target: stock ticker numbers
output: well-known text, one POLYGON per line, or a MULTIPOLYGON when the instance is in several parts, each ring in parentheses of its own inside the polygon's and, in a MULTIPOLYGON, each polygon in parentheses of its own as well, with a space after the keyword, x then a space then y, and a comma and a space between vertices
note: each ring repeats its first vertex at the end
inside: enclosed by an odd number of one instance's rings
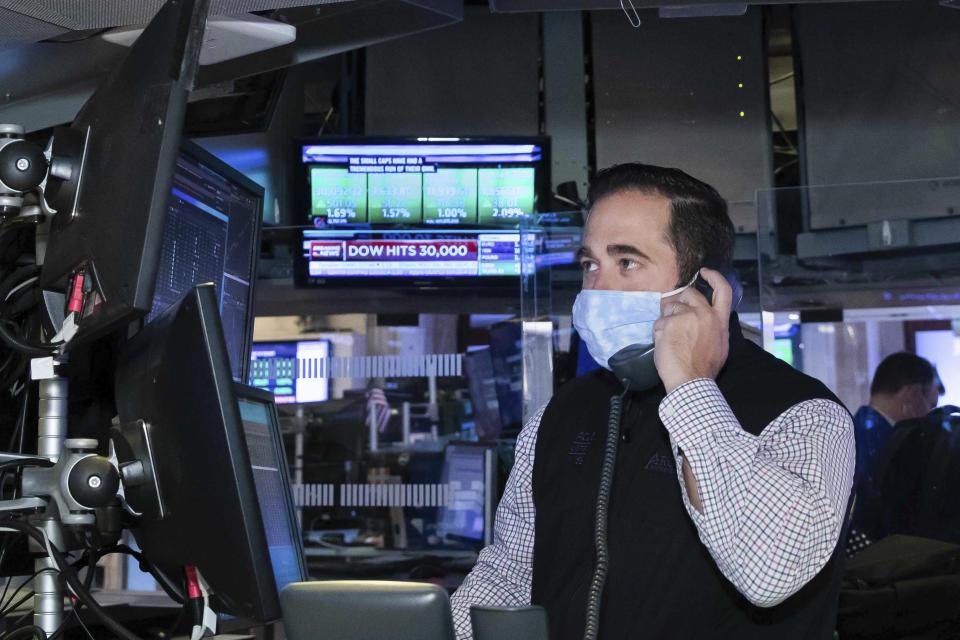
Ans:
POLYGON ((480 169, 478 176, 479 204, 479 220, 481 224, 501 224, 505 221, 518 221, 533 212, 534 200, 534 174, 531 168, 507 168, 505 169, 480 169))
POLYGON ((353 174, 345 169, 314 167, 311 171, 312 206, 311 213, 312 218, 325 217, 328 224, 363 223, 368 222, 367 192, 367 176, 363 174, 353 174))
POLYGON ((424 205, 424 223, 429 224, 473 224, 477 222, 477 169, 444 169, 430 175, 424 175, 423 199, 424 205))
POLYGON ((310 169, 311 215, 315 225, 371 224, 494 225, 515 224, 533 212, 535 199, 534 170, 530 168, 437 168, 424 163, 399 165, 386 162, 391 158, 376 158, 377 163, 355 165, 345 168, 315 166, 310 169))

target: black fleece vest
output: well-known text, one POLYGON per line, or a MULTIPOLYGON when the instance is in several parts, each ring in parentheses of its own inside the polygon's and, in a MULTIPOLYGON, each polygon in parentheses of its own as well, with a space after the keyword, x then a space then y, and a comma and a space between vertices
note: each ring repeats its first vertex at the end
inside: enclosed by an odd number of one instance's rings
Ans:
MULTIPOLYGON (((609 512, 610 565, 601 608, 600 637, 604 640, 643 638, 832 639, 842 571, 840 543, 825 568, 799 592, 780 605, 765 610, 750 605, 722 575, 702 543, 684 506, 668 436, 657 412, 665 390, 661 387, 641 394, 627 396, 609 512)), ((582 639, 587 593, 594 566, 594 516, 611 396, 620 394, 623 388, 610 372, 600 370, 573 380, 558 391, 543 414, 536 443, 533 478, 536 518, 532 602, 547 608, 551 640, 582 639)), ((729 358, 716 382, 744 429, 755 435, 789 407, 811 398, 838 400, 824 385, 787 365, 743 338, 738 322, 732 316, 729 358)))

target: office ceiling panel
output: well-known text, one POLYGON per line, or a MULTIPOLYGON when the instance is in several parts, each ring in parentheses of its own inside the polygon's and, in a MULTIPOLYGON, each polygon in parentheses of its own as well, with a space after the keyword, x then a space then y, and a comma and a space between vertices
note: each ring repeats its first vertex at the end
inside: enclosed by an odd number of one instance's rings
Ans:
MULTIPOLYGON (((146 24, 163 4, 163 0, 23 0, 0 0, 0 48, 10 47, 12 43, 33 42, 58 35, 66 30, 99 29, 120 26, 146 24)), ((212 0, 211 13, 215 15, 236 15, 253 11, 330 4, 352 0, 212 0)))
POLYGON ((58 25, 12 11, 0 7, 0 49, 12 47, 58 36, 68 31, 69 29, 58 25))

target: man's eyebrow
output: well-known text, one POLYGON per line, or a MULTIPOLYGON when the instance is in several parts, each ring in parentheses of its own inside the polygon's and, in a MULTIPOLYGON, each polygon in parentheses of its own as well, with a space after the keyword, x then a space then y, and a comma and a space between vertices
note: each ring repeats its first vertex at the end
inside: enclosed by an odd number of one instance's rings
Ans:
POLYGON ((585 246, 580 246, 577 250, 575 254, 575 261, 579 261, 585 258, 592 258, 593 256, 592 252, 585 246))
POLYGON ((612 256, 633 255, 645 260, 649 260, 649 256, 637 248, 631 245, 621 244, 614 244, 606 246, 608 256, 612 256))

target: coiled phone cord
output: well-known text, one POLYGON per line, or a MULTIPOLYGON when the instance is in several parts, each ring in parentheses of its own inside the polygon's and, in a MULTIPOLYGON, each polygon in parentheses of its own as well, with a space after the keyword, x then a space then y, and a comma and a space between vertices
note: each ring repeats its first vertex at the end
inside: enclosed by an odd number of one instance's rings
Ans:
POLYGON ((623 394, 611 397, 606 440, 597 499, 594 536, 596 555, 595 567, 588 594, 584 640, 596 640, 599 629, 599 617, 601 601, 609 563, 607 543, 608 509, 614 473, 622 419, 623 400, 629 388, 629 381, 625 380, 623 394))

